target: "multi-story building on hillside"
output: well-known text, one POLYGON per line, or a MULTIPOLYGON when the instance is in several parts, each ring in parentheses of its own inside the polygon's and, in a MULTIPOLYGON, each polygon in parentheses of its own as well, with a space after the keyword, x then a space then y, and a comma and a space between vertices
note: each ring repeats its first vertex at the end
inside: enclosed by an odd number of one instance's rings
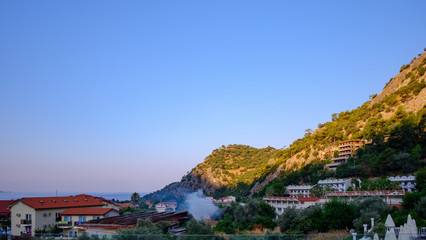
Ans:
POLYGON ((416 180, 415 176, 411 175, 407 176, 401 176, 389 177, 389 180, 392 182, 396 182, 400 183, 402 190, 409 192, 411 192, 415 190, 416 185, 415 178, 416 180))
POLYGON ((405 194, 405 191, 398 190, 390 191, 391 190, 388 190, 384 191, 339 191, 326 193, 326 197, 332 198, 333 197, 344 199, 351 201, 356 199, 372 197, 378 197, 383 199, 388 205, 393 206, 400 206, 402 202, 402 198, 405 194))
POLYGON ((286 187, 286 188, 288 192, 291 197, 304 197, 306 198, 310 196, 310 190, 311 190, 313 186, 311 185, 290 185, 286 187))
POLYGON ((20 199, 15 202, 9 207, 11 212, 11 223, 12 235, 16 236, 21 235, 29 235, 34 236, 37 229, 46 229, 55 225, 59 225, 61 221, 61 213, 70 208, 110 208, 119 210, 119 207, 112 201, 102 198, 81 194, 81 195, 62 197, 47 197, 25 198, 20 199))
POLYGON ((353 157, 355 156, 356 150, 365 145, 365 140, 348 140, 346 141, 340 142, 338 148, 339 156, 335 158, 332 158, 333 163, 327 164, 326 165, 327 168, 331 168, 332 169, 336 168, 339 164, 346 162, 348 158, 353 157))
POLYGON ((346 190, 350 185, 351 187, 351 178, 347 178, 349 179, 331 179, 319 180, 317 185, 325 189, 328 187, 331 189, 334 189, 334 191, 346 191, 346 190))
POLYGON ((303 209, 307 208, 316 204, 322 204, 326 203, 329 199, 325 198, 318 198, 308 197, 304 198, 290 197, 264 197, 263 200, 274 208, 277 215, 278 215, 282 214, 285 210, 286 208, 293 207, 297 209, 303 209))

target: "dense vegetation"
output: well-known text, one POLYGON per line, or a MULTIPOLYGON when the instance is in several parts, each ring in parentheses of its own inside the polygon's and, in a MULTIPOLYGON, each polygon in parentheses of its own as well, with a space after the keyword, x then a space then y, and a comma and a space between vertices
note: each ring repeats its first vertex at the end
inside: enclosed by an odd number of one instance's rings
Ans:
POLYGON ((259 149, 243 145, 228 145, 215 150, 206 158, 204 162, 196 167, 195 172, 201 174, 211 170, 213 177, 221 181, 223 186, 232 187, 236 187, 238 183, 241 183, 249 185, 256 179, 263 175, 267 171, 271 169, 273 160, 272 157, 275 150, 274 148, 270 147, 259 149))
POLYGON ((404 200, 404 208, 400 210, 396 208, 390 208, 382 199, 372 197, 350 202, 334 199, 322 206, 318 205, 312 206, 306 209, 300 210, 293 208, 289 208, 285 209, 284 213, 280 215, 277 222, 281 232, 294 234, 299 233, 326 232, 332 230, 344 230, 355 229, 359 232, 362 232, 363 224, 368 224, 370 227, 370 218, 374 218, 376 223, 374 231, 380 234, 384 234, 385 230, 384 223, 388 214, 391 214, 397 226, 405 224, 407 220, 407 215, 410 214, 416 221, 418 226, 426 226, 425 213, 424 207, 426 203, 425 192, 409 194, 404 200), (417 200, 413 201, 411 195, 416 195, 417 200))
POLYGON ((376 122, 375 126, 381 125, 372 135, 374 144, 368 145, 358 150, 356 159, 350 159, 347 163, 339 165, 336 172, 338 177, 369 177, 393 174, 406 174, 415 172, 420 168, 426 165, 425 159, 426 153, 425 141, 426 137, 424 129, 426 128, 426 109, 420 110, 416 115, 412 113, 406 113, 403 109, 399 108, 393 117, 387 120, 380 120, 376 122))
POLYGON ((213 231, 219 232, 223 232, 229 234, 234 234, 243 231, 247 230, 251 230, 254 228, 261 228, 274 229, 276 226, 276 222, 272 219, 275 219, 276 214, 274 209, 268 204, 262 201, 256 200, 252 200, 243 206, 235 203, 225 208, 223 214, 223 219, 218 222, 213 231))

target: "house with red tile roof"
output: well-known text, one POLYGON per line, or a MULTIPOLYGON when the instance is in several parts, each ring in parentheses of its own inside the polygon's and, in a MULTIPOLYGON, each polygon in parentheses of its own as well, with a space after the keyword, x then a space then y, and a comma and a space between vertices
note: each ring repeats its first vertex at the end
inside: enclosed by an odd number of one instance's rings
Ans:
POLYGON ((114 217, 120 215, 118 210, 111 208, 70 208, 60 213, 62 219, 59 223, 59 228, 63 229, 64 236, 73 237, 77 237, 79 230, 81 230, 80 224, 87 222, 87 221, 99 219, 107 217, 114 217))
POLYGON ((155 205, 156 211, 161 213, 162 212, 172 212, 176 211, 177 206, 177 202, 176 202, 170 201, 172 202, 162 202, 158 203, 155 205))
POLYGON ((7 208, 17 200, 0 200, 0 220, 7 219, 9 219, 11 214, 11 212, 9 208, 7 208))
POLYGON ((133 204, 129 202, 130 203, 117 203, 117 205, 121 208, 119 209, 130 207, 134 207, 134 205, 133 204))
POLYGON ((21 235, 29 235, 34 236, 35 230, 40 229, 46 229, 55 225, 58 225, 61 220, 62 222, 61 213, 68 209, 75 208, 111 208, 119 210, 119 207, 112 201, 99 197, 83 194, 74 196, 58 197, 46 197, 24 198, 18 200, 12 204, 9 208, 11 212, 11 223, 12 235, 16 236, 21 235))
POLYGON ((217 200, 210 196, 207 196, 206 199, 210 199, 215 205, 230 205, 231 203, 236 202, 236 198, 233 196, 228 196, 221 198, 217 200))

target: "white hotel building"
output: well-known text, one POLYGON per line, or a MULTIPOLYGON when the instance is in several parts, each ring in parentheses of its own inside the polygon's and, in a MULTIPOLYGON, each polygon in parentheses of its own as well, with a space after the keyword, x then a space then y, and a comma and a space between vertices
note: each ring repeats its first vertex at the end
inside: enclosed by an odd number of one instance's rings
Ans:
POLYGON ((335 191, 346 191, 346 190, 350 185, 351 187, 351 178, 347 178, 349 179, 331 179, 319 180, 318 183, 319 186, 325 188, 327 185, 335 191))
POLYGON ((313 186, 311 185, 290 185, 286 187, 286 188, 288 192, 291 197, 302 197, 306 198, 310 197, 310 190, 311 190, 313 186))
POLYGON ((389 180, 392 182, 399 182, 401 187, 403 191, 411 192, 415 190, 416 183, 415 182, 415 176, 410 175, 408 176, 401 176, 389 177, 389 180))
POLYGON ((278 215, 282 214, 285 210, 286 208, 293 207, 297 209, 303 209, 307 208, 316 204, 323 204, 325 203, 330 199, 326 198, 320 198, 306 197, 302 198, 290 197, 264 197, 263 200, 273 207, 278 215))

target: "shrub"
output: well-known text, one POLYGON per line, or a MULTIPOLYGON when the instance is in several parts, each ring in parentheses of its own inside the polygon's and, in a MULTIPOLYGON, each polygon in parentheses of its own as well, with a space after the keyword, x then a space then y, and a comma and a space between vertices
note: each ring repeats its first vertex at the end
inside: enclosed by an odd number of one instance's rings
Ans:
POLYGON ((426 219, 426 196, 422 197, 415 205, 415 209, 418 215, 423 218, 426 219))
POLYGON ((292 223, 294 219, 300 216, 300 211, 296 209, 294 207, 292 208, 286 208, 282 214, 278 217, 278 219, 277 223, 281 231, 284 232, 290 229, 292 223))
POLYGON ((410 67, 410 64, 405 65, 405 64, 401 66, 400 71, 401 72, 406 69, 410 67))
POLYGON ((187 224, 187 233, 190 234, 206 235, 212 233, 212 230, 210 225, 202 221, 198 221, 193 218, 194 219, 189 220, 187 224))
POLYGON ((324 222, 329 229, 337 230, 338 229, 349 229, 353 226, 352 222, 355 217, 355 206, 351 203, 337 199, 338 198, 334 198, 330 201, 324 205, 324 212, 323 214, 324 222))

